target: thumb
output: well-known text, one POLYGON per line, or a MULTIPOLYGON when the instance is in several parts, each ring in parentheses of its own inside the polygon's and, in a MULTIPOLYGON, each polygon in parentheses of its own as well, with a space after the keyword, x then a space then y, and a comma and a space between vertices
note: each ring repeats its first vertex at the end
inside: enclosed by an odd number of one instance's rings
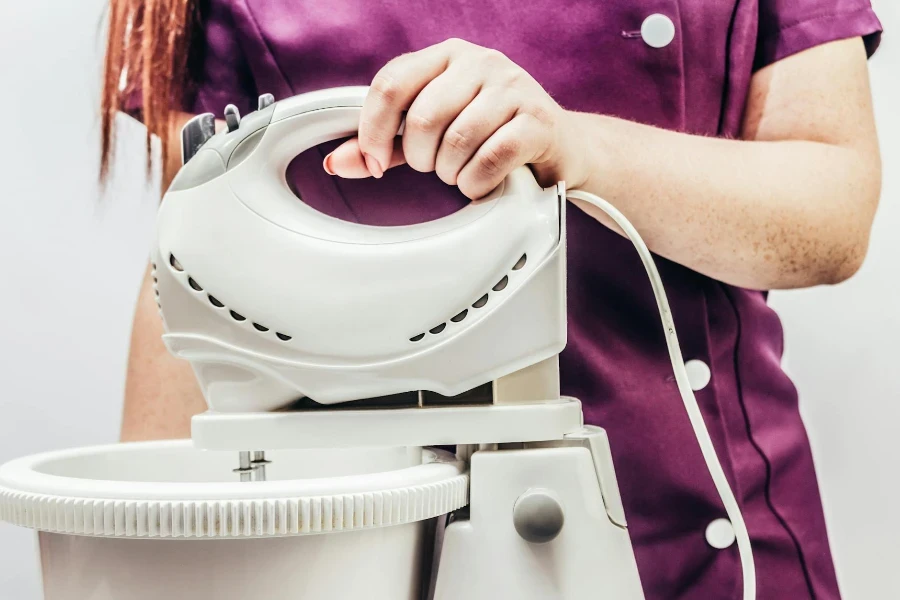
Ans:
MULTIPOLYGON (((373 176, 381 178, 382 174, 378 168, 377 163, 373 164, 375 171, 369 169, 364 155, 358 146, 358 138, 351 138, 342 144, 332 152, 326 156, 323 162, 323 168, 330 174, 351 179, 365 178, 373 176)), ((407 163, 401 145, 402 138, 398 136, 394 141, 393 150, 389 168, 407 163)))

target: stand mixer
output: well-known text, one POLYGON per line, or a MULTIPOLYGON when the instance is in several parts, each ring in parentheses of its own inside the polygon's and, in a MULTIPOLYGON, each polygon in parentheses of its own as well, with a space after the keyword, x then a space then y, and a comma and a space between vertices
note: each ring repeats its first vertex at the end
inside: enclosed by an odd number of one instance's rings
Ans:
POLYGON ((310 208, 288 188, 284 173, 293 158, 308 148, 355 133, 367 87, 350 87, 313 92, 275 102, 269 94, 260 97, 258 110, 241 118, 233 105, 225 109, 227 131, 216 134, 213 114, 195 116, 182 131, 184 164, 160 208, 151 272, 169 351, 191 363, 210 409, 192 420, 192 440, 117 445, 41 454, 0 466, 0 519, 39 530, 45 593, 48 600, 76 598, 368 598, 389 600, 588 599, 640 600, 643 595, 605 430, 584 424, 579 400, 560 396, 558 357, 566 343, 565 216, 567 198, 578 198, 604 209, 637 246, 656 293, 680 392, 739 541, 747 599, 755 597, 755 576, 746 529, 690 390, 667 302, 650 254, 630 224, 611 205, 585 192, 540 187, 527 167, 516 169, 488 196, 445 218, 410 226, 376 227, 339 221, 310 208), (456 456, 429 446, 457 445, 456 456))

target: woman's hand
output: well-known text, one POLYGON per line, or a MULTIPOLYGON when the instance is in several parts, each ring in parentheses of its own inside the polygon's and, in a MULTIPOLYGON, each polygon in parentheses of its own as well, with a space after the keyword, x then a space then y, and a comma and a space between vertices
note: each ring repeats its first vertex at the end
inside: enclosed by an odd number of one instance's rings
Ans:
POLYGON ((578 150, 571 114, 561 108, 531 76, 502 53, 457 39, 451 40, 393 59, 375 75, 362 109, 358 137, 347 141, 324 159, 324 168, 330 173, 349 178, 381 177, 386 169, 405 163, 417 171, 435 172, 442 181, 459 187, 462 193, 473 199, 481 197, 497 186, 510 171, 522 165, 531 165, 541 184, 548 185, 564 179, 572 188, 586 181, 584 150, 578 150), (402 137, 395 136, 405 111, 406 119, 402 137))

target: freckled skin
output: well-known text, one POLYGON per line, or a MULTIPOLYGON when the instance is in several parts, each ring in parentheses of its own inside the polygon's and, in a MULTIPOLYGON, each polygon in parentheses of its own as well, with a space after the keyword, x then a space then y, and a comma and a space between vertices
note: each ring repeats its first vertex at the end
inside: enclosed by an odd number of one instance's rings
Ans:
POLYGON ((152 288, 149 268, 140 291, 133 327, 126 383, 126 398, 121 433, 122 441, 182 438, 190 436, 190 417, 206 409, 205 403, 189 363, 171 356, 161 341, 163 330, 152 288))
MULTIPOLYGON (((587 115, 582 121, 594 156, 600 156, 594 177, 583 187, 607 198, 632 220, 654 252, 720 281, 752 289, 794 288, 841 282, 857 271, 865 256, 871 226, 880 195, 881 166, 862 42, 856 38, 813 48, 759 71, 752 80, 741 140, 714 139, 677 133, 601 116, 587 115)), ((606 223, 605 217, 593 211, 595 217, 606 223)))
MULTIPOLYGON (((565 147, 546 147, 542 156, 562 157, 538 175, 545 184, 555 182, 566 164, 568 181, 584 182, 580 187, 610 200, 633 222, 654 252, 724 283, 755 289, 793 288, 840 282, 853 274, 862 263, 880 193, 881 165, 872 111, 865 54, 861 40, 851 39, 817 46, 762 69, 753 77, 740 139, 719 139, 678 133, 600 115, 568 112, 556 123, 566 133, 547 138, 565 141, 565 147)), ((189 364, 169 356, 160 339, 162 330, 147 273, 134 322, 121 438, 128 440, 189 436, 189 418, 206 407, 189 364)), ((366 164, 353 144, 335 153, 328 167, 339 175, 360 176, 366 164)), ((171 157, 178 157, 177 133, 190 115, 181 114, 173 123, 171 157)), ((518 145, 511 141, 497 150, 496 164, 504 163, 500 153, 515 154, 518 145)), ((580 208, 614 229, 605 216, 589 205, 580 208)), ((178 166, 176 159, 166 165, 165 182, 170 182, 178 166)), ((405 161, 402 149, 390 159, 390 167, 405 161)), ((504 173, 490 172, 484 177, 500 178, 504 173)), ((477 177, 469 183, 478 190, 477 177)), ((419 167, 431 168, 427 159, 419 167)))

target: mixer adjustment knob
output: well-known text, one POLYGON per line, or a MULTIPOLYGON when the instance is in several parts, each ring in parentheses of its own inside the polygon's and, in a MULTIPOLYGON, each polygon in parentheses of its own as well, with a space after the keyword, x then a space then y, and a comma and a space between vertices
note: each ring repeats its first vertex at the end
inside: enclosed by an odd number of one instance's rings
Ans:
POLYGON ((228 104, 224 110, 224 114, 227 126, 228 132, 232 132, 239 128, 241 117, 238 108, 233 104, 228 104))
POLYGON ((262 110, 274 103, 274 97, 271 93, 267 93, 259 96, 258 101, 258 110, 262 110))
POLYGON ((538 544, 550 542, 558 536, 564 526, 565 516, 561 503, 551 491, 544 489, 530 489, 518 498, 513 508, 513 523, 518 534, 527 542, 538 544))
POLYGON ((182 153, 182 164, 186 164, 196 153, 200 148, 204 144, 215 134, 215 116, 211 113, 205 113, 196 116, 189 120, 184 126, 181 131, 182 153))

